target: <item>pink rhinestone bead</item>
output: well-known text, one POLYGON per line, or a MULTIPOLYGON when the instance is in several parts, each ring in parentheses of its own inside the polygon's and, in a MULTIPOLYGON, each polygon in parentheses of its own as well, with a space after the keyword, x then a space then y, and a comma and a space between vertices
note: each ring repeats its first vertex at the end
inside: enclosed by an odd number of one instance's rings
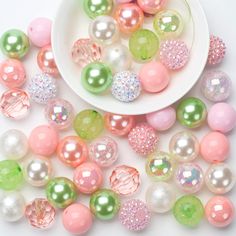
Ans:
POLYGON ((167 40, 163 42, 160 47, 160 59, 163 64, 169 69, 172 70, 176 70, 180 69, 186 65, 189 59, 189 51, 186 44, 183 41, 179 40, 167 40))
POLYGON ((138 188, 140 185, 140 176, 138 171, 134 168, 129 166, 123 165, 121 166, 119 166, 114 169, 110 177, 110 185, 113 191, 121 195, 131 195, 136 192, 138 188))
POLYGON ((151 218, 151 214, 149 210, 148 209, 147 205, 143 202, 139 200, 135 199, 131 199, 122 204, 119 214, 119 219, 122 224, 128 229, 132 231, 140 231, 146 228, 150 222, 151 218))
POLYGON ((226 46, 222 39, 213 35, 211 35, 210 40, 210 47, 208 57, 208 64, 211 65, 215 65, 221 63, 225 56, 226 52, 226 46))
POLYGON ((72 50, 72 58, 75 63, 82 67, 83 67, 92 62, 101 60, 101 47, 96 43, 90 39, 78 39, 74 44, 72 50))
POLYGON ((48 228, 54 221, 56 212, 54 208, 46 199, 40 198, 36 198, 36 199, 26 206, 25 212, 25 216, 28 220, 30 224, 34 227, 42 229, 48 228))
POLYGON ((145 123, 138 125, 132 129, 128 136, 129 143, 133 150, 140 155, 141 155, 145 156, 150 154, 155 151, 158 141, 158 137, 154 129, 149 125, 145 123))
POLYGON ((20 89, 11 89, 3 93, 1 98, 0 103, 1 112, 7 117, 15 119, 20 119, 26 116, 30 108, 30 103, 28 94, 24 91, 20 89))

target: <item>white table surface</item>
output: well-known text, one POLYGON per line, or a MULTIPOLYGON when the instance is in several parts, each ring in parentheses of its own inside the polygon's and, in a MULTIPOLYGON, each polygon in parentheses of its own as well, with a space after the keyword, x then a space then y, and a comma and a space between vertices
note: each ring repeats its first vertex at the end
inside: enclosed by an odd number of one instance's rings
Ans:
MULTIPOLYGON (((164 235, 169 236, 173 235, 180 236, 198 235, 221 236, 219 235, 230 236, 235 235, 236 231, 236 221, 229 227, 225 229, 216 229, 209 225, 204 219, 197 229, 188 229, 177 223, 171 213, 160 215, 154 214, 150 225, 145 231, 138 233, 133 233, 128 231, 119 223, 118 219, 108 222, 102 222, 95 219, 92 229, 86 234, 90 236, 99 236, 107 234, 112 234, 113 236, 128 235, 152 236, 157 235, 164 235)), ((201 0, 202 4, 207 16, 211 33, 219 36, 223 38, 227 46, 227 56, 223 63, 218 68, 228 73, 233 81, 234 88, 236 88, 236 69, 235 65, 236 55, 236 46, 235 41, 236 37, 235 22, 235 14, 236 2, 232 0, 223 1, 219 0, 201 0)), ((0 34, 10 28, 18 28, 26 31, 28 23, 34 18, 40 16, 45 16, 53 19, 56 13, 60 0, 0 0, 0 34)), ((62 225, 60 215, 60 211, 58 211, 55 224, 48 231, 43 231, 35 229, 28 225, 27 221, 24 219, 16 223, 6 223, 0 220, 0 236, 13 235, 41 236, 51 234, 59 236, 71 235, 65 231, 62 225)), ((117 164, 126 164, 134 166, 140 171, 141 175, 142 183, 140 191, 133 197, 136 198, 144 199, 145 192, 150 182, 144 171, 144 159, 136 156, 127 143, 126 139, 115 139, 119 142, 120 156, 117 164)), ((30 114, 26 119, 19 121, 15 121, 7 119, 0 115, 0 134, 6 130, 14 128, 22 130, 28 135, 35 126, 46 123, 42 106, 34 104, 30 114)), ((59 80, 59 87, 60 89, 59 96, 68 100, 75 106, 76 111, 91 107, 70 91, 70 90, 63 80, 59 80)), ((29 77, 40 71, 38 70, 36 62, 37 49, 32 49, 28 56, 23 61, 27 70, 27 76, 29 77)), ((175 133, 183 129, 177 123, 174 128, 167 132, 160 134, 161 140, 159 146, 161 150, 167 151, 169 138, 175 133)), ((44 190, 35 188, 25 185, 22 191, 27 201, 44 196, 44 190)), ((231 143, 231 154, 228 162, 232 167, 234 172, 236 172, 236 162, 235 158, 236 150, 236 130, 229 135, 231 143)), ((69 168, 65 167, 54 156, 52 160, 55 167, 55 176, 62 175, 72 177, 72 172, 69 168)), ((202 200, 204 204, 212 195, 205 187, 198 195, 202 200)), ((200 138, 208 132, 208 128, 204 127, 196 131, 196 135, 200 138)), ((198 86, 197 86, 188 94, 201 97, 198 86)), ((89 198, 84 196, 79 195, 78 202, 88 203, 89 198)), ((236 203, 236 193, 235 189, 227 195, 236 203)), ((236 105, 236 95, 233 94, 229 100, 230 103, 236 105)), ((105 171, 105 179, 107 179, 113 168, 111 168, 105 171)), ((75 132, 71 131, 60 133, 61 137, 75 132)), ((199 160, 205 170, 208 166, 203 162, 199 160)), ((104 186, 109 187, 107 180, 106 180, 104 186)), ((1 94, 5 89, 0 86, 1 94)), ((3 158, 0 150, 0 159, 3 158)), ((1 54, 0 59, 4 59, 1 54)), ((207 102, 209 108, 211 104, 207 102)))

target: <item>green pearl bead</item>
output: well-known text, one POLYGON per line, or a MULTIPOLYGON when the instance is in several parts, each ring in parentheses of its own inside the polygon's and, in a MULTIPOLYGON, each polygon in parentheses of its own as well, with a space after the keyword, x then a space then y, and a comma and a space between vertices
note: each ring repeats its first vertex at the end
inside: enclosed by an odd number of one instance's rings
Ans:
POLYGON ((204 215, 204 209, 203 205, 199 199, 197 197, 188 195, 186 196, 184 196, 177 200, 175 204, 173 209, 173 213, 176 219, 179 223, 189 227, 194 227, 198 225, 202 219, 204 215))
POLYGON ((106 189, 103 189, 96 192, 91 196, 90 201, 90 208, 92 212, 98 219, 103 220, 109 220, 115 217, 119 210, 120 206, 120 200, 118 196, 114 191, 106 189))
POLYGON ((2 36, 0 40, 0 45, 2 52, 2 53, 11 58, 14 58, 19 59, 25 56, 29 50, 30 46, 29 40, 26 34, 19 30, 13 29, 5 32, 2 36))
POLYGON ((19 188, 23 181, 23 175, 22 170, 20 166, 16 161, 12 160, 2 160, 4 161, 0 161, 0 189, 7 191, 15 190, 15 189, 19 188))
POLYGON ((131 36, 129 40, 129 48, 131 53, 136 60, 143 62, 150 60, 156 55, 158 50, 159 50, 159 39, 156 35, 156 34, 151 31, 147 29, 139 29, 138 31, 134 32, 131 36))
POLYGON ((77 197, 77 193, 76 188, 73 182, 67 178, 63 177, 58 177, 53 179, 51 179, 46 188, 46 195, 49 202, 55 207, 60 208, 64 208, 75 202, 75 201, 77 197))
POLYGON ((112 72, 110 68, 104 64, 102 63, 96 62, 94 62, 87 65, 87 66, 83 68, 82 73, 82 79, 81 77, 83 87, 88 91, 92 93, 99 94, 103 92, 109 88, 112 83, 112 72))
POLYGON ((86 13, 89 17, 93 19, 97 17, 98 16, 103 15, 107 15, 112 11, 113 5, 113 0, 84 0, 84 9, 86 13))
POLYGON ((84 110, 77 114, 77 115, 75 118, 74 123, 73 125, 76 132, 82 139, 91 140, 99 136, 99 135, 102 131, 104 127, 104 122, 103 117, 101 114, 94 110, 91 110, 87 109, 89 110, 84 110))
POLYGON ((205 122, 207 115, 207 110, 206 106, 200 99, 192 97, 188 98, 187 98, 180 102, 180 103, 177 108, 177 118, 180 123, 184 126, 188 127, 189 128, 196 128, 200 126, 205 122))
POLYGON ((182 16, 177 12, 173 10, 166 10, 159 12, 155 17, 153 24, 155 31, 156 29, 157 34, 163 38, 169 38, 178 37, 182 32, 184 27, 183 22, 182 16))

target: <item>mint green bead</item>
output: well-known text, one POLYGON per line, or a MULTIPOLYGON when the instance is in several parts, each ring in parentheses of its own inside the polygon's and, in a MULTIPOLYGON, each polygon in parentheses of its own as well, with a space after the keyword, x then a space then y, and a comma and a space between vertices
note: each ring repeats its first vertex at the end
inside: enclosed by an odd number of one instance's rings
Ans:
POLYGON ((23 182, 23 175, 22 170, 20 166, 16 161, 12 160, 2 160, 4 161, 0 161, 0 189, 2 189, 6 191, 9 191, 14 190, 20 187, 23 182))
POLYGON ((180 224, 190 227, 195 227, 199 224, 202 219, 204 215, 204 208, 202 202, 197 197, 189 195, 186 195, 177 200, 175 204, 173 209, 173 213, 176 219, 180 224))
POLYGON ((82 73, 81 79, 83 87, 88 91, 95 94, 99 94, 105 91, 111 86, 112 82, 112 72, 110 68, 104 64, 99 62, 92 62, 85 67, 83 68, 82 73))
POLYGON ((88 16, 93 19, 97 17, 98 16, 103 15, 107 15, 112 11, 113 5, 113 0, 84 0, 84 5, 83 3, 84 9, 85 11, 88 16))
POLYGON ((143 62, 151 60, 154 56, 155 57, 159 49, 159 39, 156 34, 151 31, 147 29, 139 29, 138 31, 134 32, 131 36, 129 40, 129 48, 131 53, 136 60, 143 62))
POLYGON ((26 34, 23 32, 19 30, 15 29, 11 29, 11 30, 6 31, 2 36, 0 40, 0 46, 2 53, 11 58, 14 58, 19 59, 25 56, 29 50, 30 46, 29 40, 26 34))
POLYGON ((73 126, 77 134, 83 139, 87 140, 91 140, 99 136, 99 135, 103 130, 104 126, 104 122, 103 117, 101 114, 94 110, 89 110, 91 109, 87 110, 84 110, 77 114, 74 120, 74 122, 73 126))

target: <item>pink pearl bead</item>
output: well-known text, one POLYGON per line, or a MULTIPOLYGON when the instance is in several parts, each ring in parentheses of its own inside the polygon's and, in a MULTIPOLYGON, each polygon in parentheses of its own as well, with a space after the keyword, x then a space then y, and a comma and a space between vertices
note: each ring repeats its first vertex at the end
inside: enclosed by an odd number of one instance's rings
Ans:
POLYGON ((93 219, 92 220, 92 215, 89 209, 90 208, 88 208, 82 204, 73 204, 69 206, 63 211, 62 220, 64 226, 67 231, 73 234, 83 234, 85 233, 91 228, 93 219))
POLYGON ((137 2, 141 9, 146 13, 151 14, 155 14, 162 9, 166 2, 166 0, 137 0, 137 2))
POLYGON ((74 182, 77 187, 79 191, 85 194, 90 194, 94 192, 100 188, 103 182, 103 175, 101 170, 98 166, 97 164, 90 162, 92 163, 84 163, 77 167, 74 173, 74 182))
POLYGON ((142 86, 143 89, 148 92, 153 93, 161 92, 163 90, 168 86, 170 78, 168 71, 161 63, 153 61, 142 66, 141 70, 140 71, 139 76, 142 86))
POLYGON ((5 86, 9 88, 19 88, 25 83, 26 79, 26 75, 25 70, 23 64, 19 61, 15 59, 7 59, 0 64, 0 83, 5 86))
POLYGON ((212 132, 208 134, 201 140, 200 147, 201 156, 207 161, 211 163, 220 162, 221 162, 225 161, 228 156, 230 147, 230 145, 229 141, 226 136, 218 132, 212 132))
POLYGON ((175 124, 176 118, 176 114, 175 109, 171 107, 168 107, 166 108, 156 112, 151 113, 146 115, 146 119, 149 125, 150 125, 155 129, 159 131, 165 131, 169 129, 175 124))
POLYGON ((128 3, 132 1, 133 0, 116 0, 117 4, 128 3))
POLYGON ((40 17, 42 18, 37 18, 35 19, 29 24, 28 29, 28 36, 33 44, 38 47, 43 47, 47 45, 51 44, 51 31, 52 23, 50 19, 44 18, 40 17))
POLYGON ((210 224, 211 224, 216 227, 225 227, 232 223, 234 216, 234 212, 235 212, 233 203, 227 198, 222 196, 215 196, 210 199, 206 205, 205 210, 206 217, 210 224))
POLYGON ((218 103, 214 105, 213 105, 209 111, 208 116, 208 124, 211 129, 215 131, 218 131, 224 133, 230 132, 235 126, 236 124, 236 112, 234 108, 230 105, 226 103, 218 103))
POLYGON ((58 144, 59 138, 59 136, 56 130, 51 126, 46 125, 42 125, 33 129, 30 135, 29 140, 29 144, 33 152, 36 154, 44 156, 49 156, 53 154, 56 150, 58 144))

